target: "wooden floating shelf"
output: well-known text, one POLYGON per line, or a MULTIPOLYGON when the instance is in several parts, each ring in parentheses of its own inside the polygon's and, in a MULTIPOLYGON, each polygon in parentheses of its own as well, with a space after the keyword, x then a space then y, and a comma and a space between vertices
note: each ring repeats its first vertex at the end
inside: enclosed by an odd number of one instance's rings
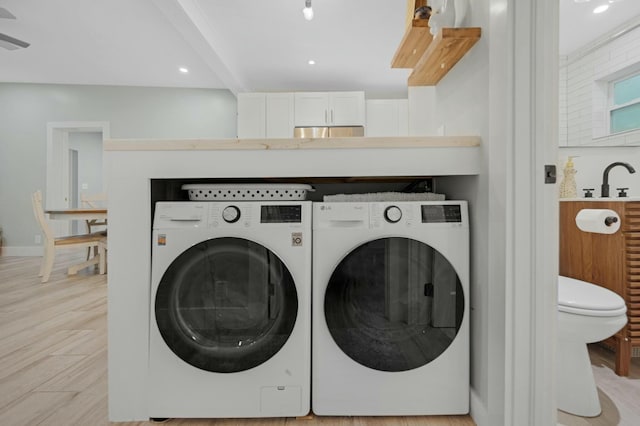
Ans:
POLYGON ((481 35, 481 28, 477 27, 471 27, 469 28, 442 28, 429 44, 415 66, 408 80, 408 86, 423 86, 436 85, 471 48, 479 39, 481 35))
POLYGON ((404 36, 392 60, 391 65, 392 68, 414 68, 433 39, 428 26, 428 19, 413 19, 404 36))

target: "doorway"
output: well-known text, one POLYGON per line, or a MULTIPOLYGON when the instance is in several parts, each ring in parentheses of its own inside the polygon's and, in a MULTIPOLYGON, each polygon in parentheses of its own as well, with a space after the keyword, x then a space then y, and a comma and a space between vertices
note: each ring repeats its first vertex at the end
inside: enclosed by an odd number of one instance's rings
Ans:
MULTIPOLYGON (((79 191, 106 192, 106 181, 103 177, 104 171, 102 153, 104 140, 110 137, 109 122, 48 122, 47 127, 47 181, 46 186, 45 209, 57 209, 77 207, 73 200, 79 199, 79 191), (77 151, 77 160, 72 160, 71 151, 77 151), (93 172, 98 170, 98 176, 93 172), (82 170, 88 171, 83 174, 82 170)), ((52 221, 51 225, 56 236, 72 234, 72 223, 65 221, 52 221)))

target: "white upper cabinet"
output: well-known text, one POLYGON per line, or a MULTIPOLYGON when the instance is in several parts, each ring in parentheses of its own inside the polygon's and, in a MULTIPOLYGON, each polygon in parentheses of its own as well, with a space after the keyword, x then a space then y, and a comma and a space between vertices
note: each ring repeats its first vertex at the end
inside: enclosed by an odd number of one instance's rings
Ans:
POLYGON ((329 99, 330 121, 333 126, 365 126, 365 99, 364 92, 335 92, 329 94, 329 99))
POLYGON ((364 126, 365 122, 365 103, 364 92, 300 92, 295 94, 295 126, 302 127, 325 126, 364 126))
POLYGON ((294 108, 293 110, 294 98, 293 93, 239 93, 237 97, 237 130, 238 138, 242 139, 263 138, 291 138, 293 134, 294 122, 293 118, 294 108))
POLYGON ((293 93, 270 93, 266 95, 266 138, 289 138, 293 137, 294 121, 294 97, 293 93))
POLYGON ((404 136, 408 136, 408 103, 407 99, 386 99, 382 100, 366 100, 366 127, 365 125, 366 136, 377 137, 404 136))
POLYGON ((265 138, 266 131, 265 110, 266 112, 265 93, 239 93, 237 96, 237 136, 242 139, 265 138))

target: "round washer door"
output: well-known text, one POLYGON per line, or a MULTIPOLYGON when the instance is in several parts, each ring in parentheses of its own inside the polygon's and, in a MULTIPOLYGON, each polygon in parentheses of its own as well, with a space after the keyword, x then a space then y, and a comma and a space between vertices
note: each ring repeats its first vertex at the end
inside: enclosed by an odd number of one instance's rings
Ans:
POLYGON ((229 237, 208 240, 192 246, 173 261, 164 274, 159 284, 155 299, 155 317, 161 335, 168 346, 179 358, 198 368, 217 373, 232 373, 250 369, 263 363, 275 355, 287 341, 294 327, 298 309, 298 298, 292 275, 281 260, 267 248, 250 240, 229 237))
POLYGON ((326 322, 331 335, 340 349, 353 360, 364 366, 380 371, 395 372, 411 370, 427 364, 439 357, 455 339, 462 322, 465 300, 459 277, 451 264, 435 249, 424 243, 406 238, 392 237, 370 241, 351 251, 339 264, 333 272, 326 289, 324 301, 324 310, 326 322))

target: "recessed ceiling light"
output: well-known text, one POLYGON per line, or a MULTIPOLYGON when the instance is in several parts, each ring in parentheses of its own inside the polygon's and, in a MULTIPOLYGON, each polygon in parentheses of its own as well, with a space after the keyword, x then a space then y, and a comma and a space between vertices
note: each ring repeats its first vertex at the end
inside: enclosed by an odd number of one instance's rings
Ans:
POLYGON ((316 64, 315 60, 309 60, 308 63, 310 65, 314 65, 316 64))
POLYGON ((188 69, 184 67, 180 67, 179 70, 181 73, 185 73, 185 74, 189 72, 189 70, 188 69))
POLYGON ((609 6, 608 4, 604 4, 604 5, 599 6, 594 9, 593 12, 595 14, 601 13, 605 11, 609 8, 609 6))

